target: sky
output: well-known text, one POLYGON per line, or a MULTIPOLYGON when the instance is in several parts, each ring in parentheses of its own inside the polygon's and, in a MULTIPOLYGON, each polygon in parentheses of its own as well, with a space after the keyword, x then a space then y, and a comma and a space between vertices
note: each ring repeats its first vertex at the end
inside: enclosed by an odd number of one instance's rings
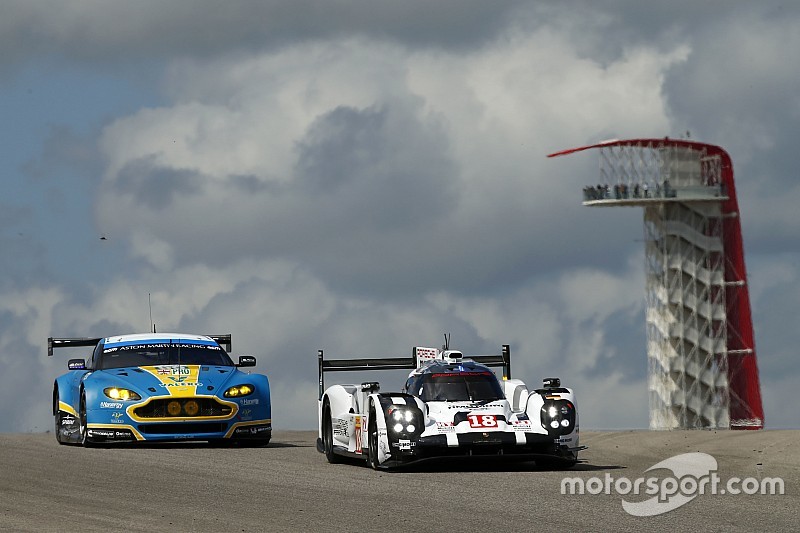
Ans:
MULTIPOLYGON (((331 358, 409 356, 413 345, 439 347, 448 333, 453 347, 472 354, 499 353, 502 344, 511 345, 513 376, 533 385, 552 375, 576 390, 583 429, 642 429, 648 426, 642 211, 636 208, 594 209, 581 206, 583 186, 598 182, 600 157, 596 150, 548 160, 547 153, 608 139, 674 136, 723 146, 733 158, 767 428, 799 428, 800 420, 792 399, 800 382, 800 329, 796 325, 800 303, 800 188, 797 183, 796 138, 800 125, 799 4, 787 1, 642 3, 638 0, 537 2, 468 0, 408 1, 340 0, 71 2, 3 0, 0 22, 0 154, 3 190, 0 213, 0 432, 50 431, 52 384, 74 353, 46 356, 47 337, 105 336, 150 330, 234 335, 232 355, 253 354, 271 382, 275 429, 314 429, 317 422, 317 349, 331 358)), ((400 389, 403 373, 328 375, 327 382, 380 380, 384 390, 400 389)))

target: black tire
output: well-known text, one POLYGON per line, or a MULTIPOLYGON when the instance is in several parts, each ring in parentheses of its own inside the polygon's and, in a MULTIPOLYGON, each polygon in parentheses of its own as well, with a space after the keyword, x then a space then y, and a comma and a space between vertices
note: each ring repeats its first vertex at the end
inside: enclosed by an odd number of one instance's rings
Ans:
POLYGON ((59 408, 60 398, 57 389, 54 392, 54 400, 53 409, 55 422, 55 426, 54 431, 57 442, 61 445, 67 444, 66 442, 62 437, 62 413, 59 408))
POLYGON ((85 396, 81 390, 81 396, 79 406, 79 444, 85 447, 90 447, 93 445, 89 440, 87 433, 87 419, 85 401, 85 396))
POLYGON ((323 414, 322 418, 323 432, 323 448, 327 461, 332 464, 340 463, 340 459, 333 450, 333 440, 332 421, 329 403, 326 399, 323 405, 323 414))
POLYGON ((371 468, 376 470, 380 468, 378 448, 378 436, 376 414, 374 404, 370 409, 369 413, 368 430, 368 462, 371 468))

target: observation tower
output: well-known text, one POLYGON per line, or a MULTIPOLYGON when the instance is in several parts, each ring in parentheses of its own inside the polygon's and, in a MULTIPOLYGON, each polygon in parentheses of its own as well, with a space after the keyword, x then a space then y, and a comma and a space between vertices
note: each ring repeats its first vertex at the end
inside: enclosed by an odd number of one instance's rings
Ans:
POLYGON ((555 157, 595 148, 600 150, 600 184, 584 188, 583 205, 595 207, 642 207, 644 214, 646 321, 650 429, 704 428, 763 429, 764 419, 757 365, 740 221, 731 158, 721 147, 692 141, 665 138, 612 140, 550 154, 555 157))

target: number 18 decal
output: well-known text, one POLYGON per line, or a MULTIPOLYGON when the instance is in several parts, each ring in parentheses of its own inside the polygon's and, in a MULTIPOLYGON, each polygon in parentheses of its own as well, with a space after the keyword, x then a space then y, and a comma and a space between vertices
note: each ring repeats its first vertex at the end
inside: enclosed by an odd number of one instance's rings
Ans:
POLYGON ((497 427, 497 421, 495 415, 470 415, 467 417, 471 427, 476 428, 480 428, 497 427))

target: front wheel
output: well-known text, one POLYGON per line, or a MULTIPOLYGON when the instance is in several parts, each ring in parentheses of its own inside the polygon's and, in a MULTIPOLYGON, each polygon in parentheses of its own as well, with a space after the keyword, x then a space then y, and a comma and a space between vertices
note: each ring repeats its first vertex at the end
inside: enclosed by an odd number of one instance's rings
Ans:
POLYGON ((323 409, 322 423, 323 427, 323 448, 326 458, 329 463, 334 464, 339 462, 339 457, 333 452, 333 440, 332 421, 330 407, 326 399, 323 409))
POLYGON ((374 406, 372 406, 369 413, 368 432, 368 462, 370 467, 377 470, 380 466, 378 452, 378 438, 377 423, 374 406))
POLYGON ((79 444, 85 447, 91 447, 92 445, 88 437, 86 406, 85 396, 82 392, 79 405, 79 444))

